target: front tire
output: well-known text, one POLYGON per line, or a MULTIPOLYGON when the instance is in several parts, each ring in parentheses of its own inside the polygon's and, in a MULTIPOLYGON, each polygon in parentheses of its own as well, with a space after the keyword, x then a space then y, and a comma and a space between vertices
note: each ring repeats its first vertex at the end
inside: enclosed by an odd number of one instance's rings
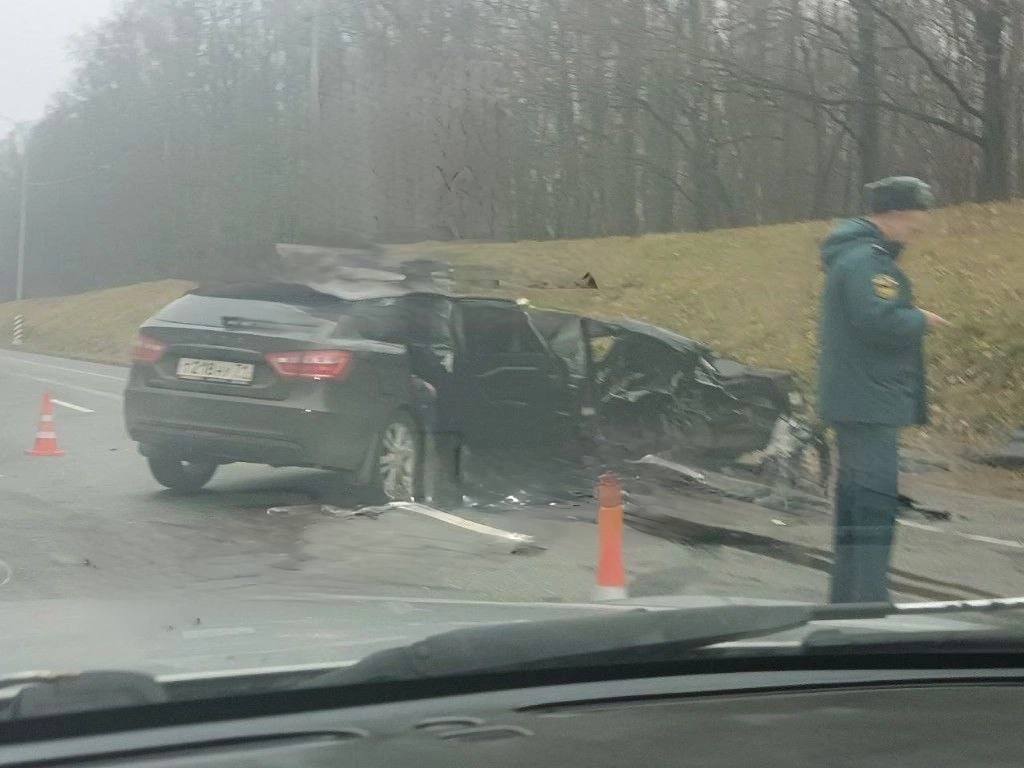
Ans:
POLYGON ((203 461, 197 462, 165 457, 149 457, 148 462, 151 473, 158 483, 171 490, 180 493, 194 493, 199 491, 211 480, 219 465, 214 462, 203 461))

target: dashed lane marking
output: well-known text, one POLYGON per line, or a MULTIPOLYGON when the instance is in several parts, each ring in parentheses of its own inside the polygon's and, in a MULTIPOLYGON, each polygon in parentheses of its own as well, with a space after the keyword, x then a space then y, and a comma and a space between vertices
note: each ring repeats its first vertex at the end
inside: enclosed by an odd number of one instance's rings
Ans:
POLYGON ((909 528, 942 534, 948 534, 980 543, 1009 547, 1017 549, 1024 549, 1024 545, 1021 541, 1004 539, 976 534, 972 534, 956 530, 944 529, 940 527, 904 520, 898 520, 899 524, 909 528))
POLYGON ((923 530, 936 533, 945 533, 945 530, 936 526, 929 525, 901 519, 897 522, 901 525, 919 530, 923 530))
POLYGON ((958 531, 952 532, 959 537, 978 542, 1010 547, 1020 549, 1024 549, 1024 543, 1017 541, 1003 539, 974 534, 970 534, 958 531))
POLYGON ((121 394, 95 389, 52 379, 16 372, 10 374, 23 378, 51 385, 75 390, 121 402, 123 398, 121 394))
POLYGON ((56 370, 79 375, 86 375, 116 381, 122 383, 126 381, 127 376, 118 376, 80 369, 28 360, 16 355, 2 355, 5 359, 28 365, 56 370))
POLYGON ((54 398, 50 398, 52 403, 59 406, 83 413, 95 413, 95 410, 54 398))

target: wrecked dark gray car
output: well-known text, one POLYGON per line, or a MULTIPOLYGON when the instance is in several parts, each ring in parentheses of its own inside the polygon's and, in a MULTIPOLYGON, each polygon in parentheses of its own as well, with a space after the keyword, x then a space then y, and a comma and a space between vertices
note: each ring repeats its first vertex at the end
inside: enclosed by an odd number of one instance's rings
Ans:
POLYGON ((333 469, 390 500, 417 498, 459 502, 466 466, 513 466, 597 457, 603 465, 660 453, 706 463, 758 452, 757 466, 796 481, 809 454, 818 460, 817 474, 827 476, 827 454, 819 451, 820 437, 798 414, 803 402, 792 376, 784 372, 755 369, 717 358, 707 346, 662 329, 631 320, 600 321, 567 313, 533 309, 517 301, 450 294, 443 264, 417 259, 384 270, 379 259, 293 245, 282 256, 296 255, 286 280, 201 288, 168 305, 141 327, 125 397, 126 425, 161 485, 185 492, 200 489, 222 464, 237 462, 333 469))

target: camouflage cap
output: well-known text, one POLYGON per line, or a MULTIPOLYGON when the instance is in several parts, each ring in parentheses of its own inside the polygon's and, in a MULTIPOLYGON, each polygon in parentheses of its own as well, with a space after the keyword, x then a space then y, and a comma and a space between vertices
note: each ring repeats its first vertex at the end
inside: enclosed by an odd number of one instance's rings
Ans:
POLYGON ((889 177, 866 185, 865 194, 867 208, 870 213, 882 213, 890 211, 913 210, 929 210, 935 206, 935 197, 929 185, 919 179, 912 177, 889 177))

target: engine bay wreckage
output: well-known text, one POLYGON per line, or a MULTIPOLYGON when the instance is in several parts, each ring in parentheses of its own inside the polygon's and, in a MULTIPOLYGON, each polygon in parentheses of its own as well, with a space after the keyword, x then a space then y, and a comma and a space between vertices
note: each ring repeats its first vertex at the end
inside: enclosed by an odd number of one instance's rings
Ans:
MULTIPOLYGON (((556 386, 544 396, 552 418, 571 412, 575 446, 608 465, 645 456, 715 468, 740 460, 762 479, 825 495, 832 463, 824 428, 813 421, 794 376, 786 371, 757 368, 717 356, 708 345, 656 326, 630 319, 601 319, 532 306, 524 300, 493 299, 498 292, 507 295, 518 287, 496 278, 485 268, 454 266, 435 259, 410 258, 407 250, 360 242, 335 249, 283 243, 276 247, 280 260, 279 282, 302 285, 349 301, 366 301, 378 308, 375 314, 392 312, 403 317, 409 336, 392 327, 389 340, 407 345, 413 375, 442 410, 463 412, 427 420, 446 429, 481 411, 462 399, 466 393, 453 382, 462 370, 452 357, 472 354, 465 340, 475 329, 457 325, 494 320, 486 313, 459 312, 458 307, 486 301, 522 317, 538 344, 519 342, 493 371, 495 378, 514 371, 529 354, 545 354, 552 364, 544 376, 556 386), (429 313, 399 310, 410 296, 429 313), (461 395, 444 396, 446 388, 461 395)), ((480 330, 480 334, 503 332, 505 324, 480 330)), ((512 446, 532 450, 520 441, 511 441, 512 446)))

